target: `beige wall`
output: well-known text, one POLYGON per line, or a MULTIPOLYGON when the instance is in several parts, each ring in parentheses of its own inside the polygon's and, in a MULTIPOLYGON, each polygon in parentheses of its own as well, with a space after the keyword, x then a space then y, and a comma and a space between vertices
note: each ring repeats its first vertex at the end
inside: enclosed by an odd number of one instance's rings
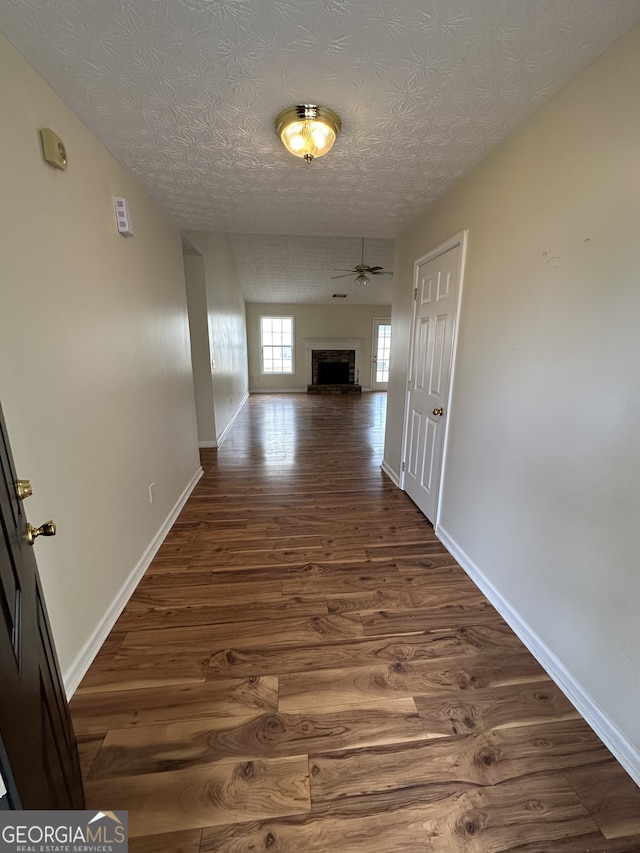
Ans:
POLYGON ((2 37, 0 37, 0 252, 3 276, 0 286, 0 392, 19 476, 32 480, 34 494, 25 506, 32 524, 52 518, 58 523, 58 536, 37 542, 35 548, 60 660, 68 686, 83 669, 100 626, 168 518, 199 469, 185 292, 180 236, 139 187, 2 37), (38 130, 49 126, 62 137, 69 151, 68 171, 56 171, 43 162, 38 130), (125 195, 129 201, 136 235, 126 240, 116 232, 112 196, 125 195), (155 482, 155 502, 150 504, 147 488, 155 482))
POLYGON ((250 390, 255 393, 277 391, 306 391, 307 373, 305 338, 362 338, 362 348, 358 353, 358 363, 360 367, 360 383, 365 389, 369 389, 371 379, 373 318, 385 319, 391 316, 391 306, 308 305, 296 304, 267 304, 247 303, 247 329, 249 353, 250 390), (288 376, 267 376, 261 374, 260 319, 261 315, 282 316, 293 316, 295 333, 295 374, 288 376))
POLYGON ((205 266, 201 255, 184 255, 184 268, 188 308, 194 388, 199 442, 200 446, 217 446, 213 386, 212 360, 209 335, 205 266))
POLYGON ((214 446, 218 445, 223 439, 248 394, 246 325, 244 297, 241 290, 232 251, 228 238, 225 234, 202 232, 188 232, 186 236, 191 243, 200 253, 203 259, 208 325, 210 360, 216 365, 211 367, 215 437, 214 446))
POLYGON ((640 508, 639 472, 640 466, 640 332, 640 31, 637 27, 499 148, 449 194, 411 226, 396 242, 393 369, 390 387, 385 462, 393 472, 400 472, 413 260, 463 229, 468 229, 468 251, 442 499, 441 532, 473 570, 488 583, 599 724, 640 780, 640 573, 636 533, 640 508))

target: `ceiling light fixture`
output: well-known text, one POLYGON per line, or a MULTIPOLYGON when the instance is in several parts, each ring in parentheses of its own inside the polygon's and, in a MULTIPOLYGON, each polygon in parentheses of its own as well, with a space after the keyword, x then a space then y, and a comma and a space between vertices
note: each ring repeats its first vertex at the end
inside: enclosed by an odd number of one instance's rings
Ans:
POLYGON ((370 279, 366 273, 362 272, 360 273, 359 273, 355 279, 355 283, 358 284, 368 284, 370 281, 370 279))
POLYGON ((295 156, 302 158, 309 164, 314 158, 322 156, 330 150, 334 143, 337 135, 341 128, 341 121, 338 115, 329 108, 306 104, 287 108, 279 113, 275 121, 276 132, 289 152, 295 156))

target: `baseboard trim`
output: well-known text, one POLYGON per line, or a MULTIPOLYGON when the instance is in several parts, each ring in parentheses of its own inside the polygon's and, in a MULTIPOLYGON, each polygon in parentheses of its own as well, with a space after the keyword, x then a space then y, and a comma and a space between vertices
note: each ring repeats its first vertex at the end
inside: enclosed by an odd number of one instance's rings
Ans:
POLYGON ((233 415, 224 429, 217 439, 217 443, 212 446, 219 447, 221 446, 228 435, 232 426, 249 397, 248 391, 243 397, 233 415))
POLYGON ((63 676, 64 687, 68 699, 70 700, 141 579, 154 557, 193 490, 203 474, 203 469, 199 467, 158 531, 149 544, 108 608, 97 626, 63 676))
POLYGON ((491 582, 441 525, 436 528, 436 534, 442 543, 458 562, 473 582, 483 593, 574 706, 636 783, 640 786, 640 753, 608 715, 586 691, 573 675, 491 582))
POLYGON ((278 394, 301 393, 307 393, 306 385, 304 388, 285 388, 281 389, 273 388, 269 389, 257 388, 250 388, 250 394, 260 395, 265 394, 278 394))
POLYGON ((399 475, 383 460, 381 464, 381 468, 385 474, 389 477, 396 487, 400 488, 400 482, 399 475))
POLYGON ((198 447, 201 448, 217 448, 219 444, 215 441, 199 441, 198 443, 198 447))
MULTIPOLYGON (((307 393, 306 385, 304 388, 269 389, 255 388, 250 389, 250 394, 278 394, 301 393, 307 393)), ((363 385, 361 389, 363 393, 370 393, 372 389, 363 385)))

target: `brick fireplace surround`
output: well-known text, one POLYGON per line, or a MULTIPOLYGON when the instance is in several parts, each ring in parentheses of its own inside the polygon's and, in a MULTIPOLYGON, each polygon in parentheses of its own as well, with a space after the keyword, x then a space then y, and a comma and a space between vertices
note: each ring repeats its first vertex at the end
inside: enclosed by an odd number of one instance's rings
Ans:
POLYGON ((309 339, 306 342, 308 357, 308 377, 307 392, 321 394, 360 393, 362 389, 359 383, 359 369, 357 365, 357 358, 361 343, 360 339, 349 340, 309 339))

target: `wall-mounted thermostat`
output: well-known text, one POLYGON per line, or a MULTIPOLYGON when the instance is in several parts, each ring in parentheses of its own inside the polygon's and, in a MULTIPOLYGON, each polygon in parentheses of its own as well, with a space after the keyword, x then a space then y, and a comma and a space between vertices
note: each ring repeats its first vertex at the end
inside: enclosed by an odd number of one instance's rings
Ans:
POLYGON ((61 170, 66 170, 68 161, 66 149, 61 139, 50 128, 44 128, 40 130, 42 144, 43 154, 45 161, 55 168, 61 170))
POLYGON ((114 198, 117 226, 118 232, 125 237, 129 237, 134 235, 128 204, 125 198, 116 196, 114 198))

